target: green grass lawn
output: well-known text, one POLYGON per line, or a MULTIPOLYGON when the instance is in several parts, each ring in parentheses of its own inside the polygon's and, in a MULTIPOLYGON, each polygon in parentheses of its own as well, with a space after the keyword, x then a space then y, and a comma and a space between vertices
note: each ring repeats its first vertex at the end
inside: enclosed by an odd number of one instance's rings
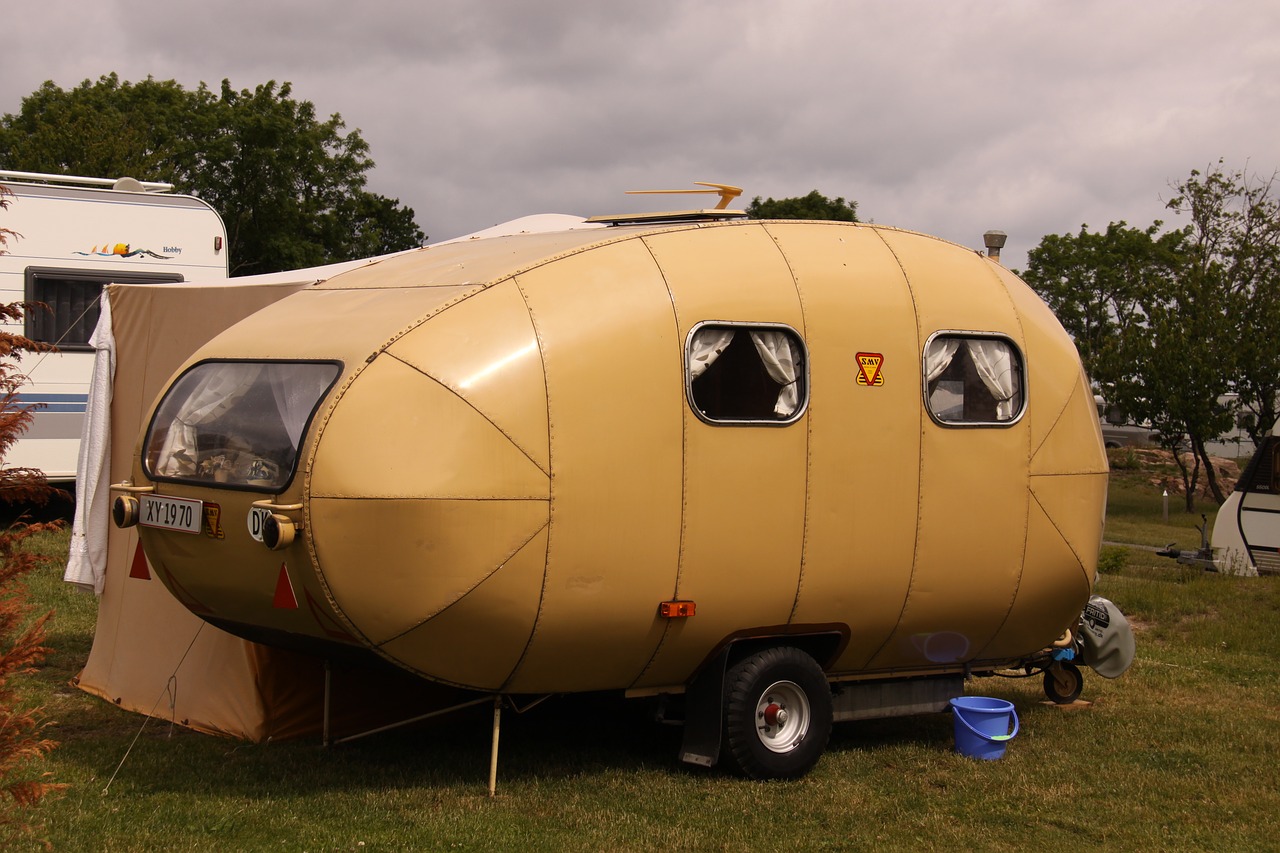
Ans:
MULTIPOLYGON (((1097 586, 1130 616, 1138 633, 1138 659, 1128 674, 1112 682, 1087 673, 1083 708, 1067 709, 1045 704, 1038 680, 977 680, 969 691, 1012 700, 1021 718, 1021 731, 1001 761, 979 762, 954 754, 950 714, 837 725, 828 752, 811 775, 796 782, 755 783, 678 764, 679 730, 651 722, 645 704, 592 696, 552 700, 523 715, 504 716, 498 797, 486 797, 490 717, 488 709, 324 750, 315 740, 254 745, 194 733, 117 709, 68 685, 90 650, 95 600, 62 584, 58 567, 31 581, 39 605, 56 609, 49 638, 55 652, 25 686, 47 715, 59 745, 44 765, 68 789, 33 810, 57 850, 584 850, 951 849, 1275 850, 1280 836, 1280 589, 1276 578, 1233 578, 1192 571, 1146 551, 1126 549, 1097 586)), ((1199 536, 1176 505, 1166 527, 1138 483, 1113 483, 1107 539, 1138 530, 1141 543, 1196 546, 1199 536)), ((65 549, 65 536, 43 544, 54 555, 65 549)))

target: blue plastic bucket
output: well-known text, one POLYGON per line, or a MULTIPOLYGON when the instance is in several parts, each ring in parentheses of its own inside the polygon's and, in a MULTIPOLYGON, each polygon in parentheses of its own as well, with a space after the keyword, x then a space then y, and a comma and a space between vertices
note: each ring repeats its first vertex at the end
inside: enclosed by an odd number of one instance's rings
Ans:
POLYGON ((1005 700, 993 698, 972 696, 963 696, 950 699, 950 704, 953 710, 955 750, 963 755, 985 760, 995 760, 1004 756, 1007 743, 1015 737, 1018 731, 1019 723, 1013 704, 1005 700), (1012 717, 1012 731, 1008 730, 1012 717))

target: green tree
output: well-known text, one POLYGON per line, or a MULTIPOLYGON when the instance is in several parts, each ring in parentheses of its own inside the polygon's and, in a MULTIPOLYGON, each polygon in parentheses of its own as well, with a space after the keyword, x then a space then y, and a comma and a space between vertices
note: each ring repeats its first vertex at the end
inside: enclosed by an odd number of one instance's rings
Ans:
POLYGON ((425 239, 410 210, 393 199, 366 191, 366 174, 374 165, 359 130, 347 131, 339 114, 320 120, 312 103, 293 99, 291 85, 272 82, 239 91, 224 80, 217 94, 203 83, 189 91, 174 81, 121 82, 114 73, 65 91, 49 81, 23 100, 20 112, 0 117, 0 164, 9 169, 116 177, 125 175, 170 181, 180 191, 201 197, 219 211, 227 225, 232 274, 252 274, 317 265, 416 247, 425 239))
POLYGON ((1158 239, 1159 222, 1143 230, 1128 227, 1126 222, 1112 222, 1103 232, 1093 233, 1083 224, 1078 234, 1048 235, 1028 255, 1028 269, 1021 275, 1040 294, 1074 338, 1087 372, 1097 385, 1108 392, 1109 402, 1119 405, 1114 386, 1128 370, 1121 344, 1143 319, 1141 304, 1145 293, 1163 288, 1180 262, 1175 244, 1177 237, 1158 239))
POLYGON ((1210 307, 1216 314, 1211 325, 1219 332, 1214 363, 1229 368, 1232 387, 1238 393, 1236 404, 1254 444, 1258 446, 1280 416, 1280 202, 1273 195, 1275 176, 1262 180, 1243 171, 1225 170, 1221 160, 1203 173, 1193 170, 1189 178, 1173 186, 1178 194, 1167 203, 1169 208, 1188 217, 1188 272, 1202 291, 1215 294, 1210 307))
POLYGON ((1161 234, 1159 221, 1143 231, 1113 222, 1104 233, 1092 234, 1084 226, 1078 235, 1049 235, 1029 255, 1025 279, 1047 302, 1075 339, 1088 372, 1107 399, 1138 419, 1150 420, 1169 447, 1190 450, 1189 456, 1175 453, 1187 488, 1187 509, 1193 509, 1195 487, 1202 469, 1213 497, 1220 503, 1225 500, 1205 444, 1228 430, 1242 411, 1256 446, 1280 414, 1280 231, 1280 205, 1272 195, 1273 179, 1259 180, 1243 172, 1226 170, 1219 164, 1173 185, 1176 194, 1167 207, 1191 220, 1184 227, 1161 234))
POLYGON ((1232 427, 1231 408, 1222 401, 1230 389, 1234 368, 1230 350, 1223 350, 1224 320, 1224 294, 1210 281, 1193 273, 1186 230, 1162 238, 1176 243, 1179 263, 1167 280, 1143 293, 1141 308, 1143 322, 1132 325, 1121 341, 1121 358, 1129 367, 1114 385, 1115 396, 1140 419, 1149 420, 1162 436, 1162 444, 1171 450, 1183 476, 1187 512, 1193 511, 1199 475, 1203 471, 1212 497, 1220 504, 1226 501, 1205 445, 1232 427))
POLYGON ((1208 304, 1216 295, 1203 281, 1189 274, 1188 233, 1182 229, 1159 234, 1159 221, 1144 229, 1136 229, 1117 221, 1096 234, 1083 225, 1078 234, 1048 235, 1028 255, 1028 269, 1022 277, 1043 297, 1075 341, 1087 373, 1107 401, 1137 421, 1150 422, 1179 463, 1189 512, 1194 509, 1194 499, 1202 468, 1216 497, 1222 499, 1212 467, 1204 465, 1204 443, 1230 428, 1230 417, 1218 401, 1228 388, 1229 370, 1218 369, 1213 354, 1221 333, 1211 326, 1219 313, 1208 304), (1191 455, 1178 452, 1191 447, 1191 455))
POLYGON ((857 203, 840 197, 830 199, 820 193, 815 189, 805 196, 779 199, 755 197, 745 210, 751 219, 794 219, 857 222, 857 203))

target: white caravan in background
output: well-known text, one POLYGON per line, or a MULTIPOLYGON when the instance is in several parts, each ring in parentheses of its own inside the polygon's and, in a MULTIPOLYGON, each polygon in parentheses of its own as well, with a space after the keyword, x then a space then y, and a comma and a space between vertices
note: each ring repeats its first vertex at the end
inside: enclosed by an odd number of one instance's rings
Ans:
POLYGON ((21 403, 39 405, 33 425, 8 454, 7 466, 39 468, 54 482, 73 482, 94 356, 90 340, 99 315, 98 298, 105 283, 165 283, 227 279, 228 269, 225 226, 217 212, 199 198, 171 193, 172 185, 125 178, 119 180, 0 171, 0 184, 12 193, 8 210, 0 214, 0 226, 17 233, 0 256, 0 302, 42 302, 48 309, 29 309, 22 332, 34 340, 57 345, 59 352, 26 356, 18 367, 29 379, 20 396, 21 403))
POLYGON ((1236 574, 1280 574, 1280 423, 1277 423, 1256 452, 1240 477, 1235 489, 1219 511, 1213 528, 1212 551, 1214 564, 1221 571, 1236 574))

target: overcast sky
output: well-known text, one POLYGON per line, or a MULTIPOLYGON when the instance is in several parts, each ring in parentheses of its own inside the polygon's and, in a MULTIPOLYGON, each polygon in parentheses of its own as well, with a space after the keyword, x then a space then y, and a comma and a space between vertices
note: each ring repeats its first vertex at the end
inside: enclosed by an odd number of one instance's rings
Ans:
POLYGON ((198 3, 147 0, 44 0, 13 7, 0 46, 0 113, 10 113, 46 79, 66 88, 114 71, 124 80, 173 79, 188 87, 229 79, 238 90, 271 80, 292 82, 295 97, 313 102, 322 116, 337 113, 371 145, 370 188, 412 207, 433 242, 533 213, 595 214, 704 205, 696 196, 675 202, 623 196, 627 189, 691 187, 694 180, 743 186, 745 198, 799 196, 813 190, 858 201, 860 218, 931 233, 978 248, 988 228, 1009 233, 1005 262, 1018 268, 1043 236, 1123 219, 1134 225, 1177 220, 1164 210, 1170 184, 1225 157, 1227 166, 1269 175, 1280 167, 1280 4, 1270 0, 1076 0, 1046 3, 1029 0, 785 0, 581 0, 398 0, 208 0, 198 3))

